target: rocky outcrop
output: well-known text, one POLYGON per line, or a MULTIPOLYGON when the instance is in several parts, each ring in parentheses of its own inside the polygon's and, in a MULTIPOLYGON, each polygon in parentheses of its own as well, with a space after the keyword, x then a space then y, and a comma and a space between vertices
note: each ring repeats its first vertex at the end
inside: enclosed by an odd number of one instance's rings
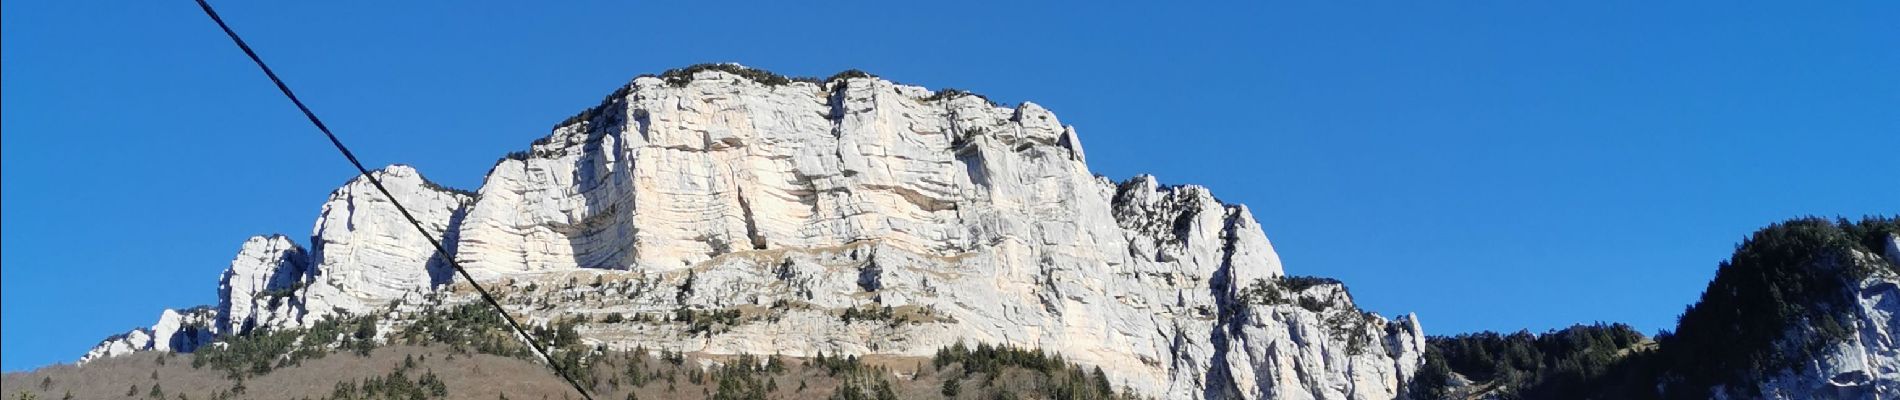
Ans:
POLYGON ((961 339, 1041 347, 1110 369, 1111 374, 1152 392, 1199 396, 1211 362, 1222 292, 1215 279, 1257 280, 1280 276, 1281 265, 1264 233, 1244 207, 1222 204, 1200 186, 1166 187, 1146 175, 1118 185, 1089 173, 1073 130, 1040 106, 998 107, 977 96, 933 92, 869 77, 772 85, 721 71, 699 71, 683 82, 641 77, 583 120, 561 127, 525 154, 498 162, 463 225, 457 259, 484 276, 581 269, 627 270, 656 275, 649 301, 615 302, 601 312, 662 312, 683 305, 714 309, 807 302, 815 311, 790 311, 780 322, 735 327, 726 340, 636 335, 644 326, 598 328, 611 344, 808 355, 825 352, 925 354, 961 339), (899 329, 866 329, 833 316, 851 307, 933 310, 944 321, 899 329), (664 291, 684 283, 689 274, 695 291, 664 291), (781 337, 759 343, 745 338, 781 337))
POLYGON ((309 259, 304 249, 283 235, 253 237, 247 240, 220 279, 218 308, 220 312, 217 327, 219 331, 240 334, 251 332, 255 327, 270 327, 295 325, 302 309, 302 299, 297 295, 311 272, 308 267, 309 259))
POLYGON ((1407 315, 1390 321, 1356 309, 1342 283, 1326 279, 1302 278, 1290 280, 1258 281, 1247 287, 1233 305, 1228 306, 1234 316, 1225 320, 1223 331, 1216 334, 1214 339, 1227 343, 1213 362, 1223 367, 1214 372, 1225 373, 1205 390, 1209 398, 1283 399, 1294 398, 1336 399, 1386 399, 1400 397, 1423 361, 1426 342, 1415 315, 1407 315))
POLYGON ((190 352, 198 347, 212 342, 218 332, 215 327, 218 315, 215 310, 205 307, 198 307, 181 312, 173 310, 165 310, 158 321, 151 329, 153 334, 151 346, 153 350, 163 351, 190 352))
MULTIPOLYGON (((182 313, 167 309, 152 328, 142 328, 108 338, 82 357, 82 361, 148 350, 188 352, 220 335, 245 334, 256 330, 301 327, 336 314, 363 314, 394 301, 418 296, 447 281, 449 269, 428 243, 368 180, 358 177, 332 193, 312 233, 313 251, 307 251, 283 235, 257 236, 248 239, 219 279, 217 305, 193 308, 182 313)), ((451 232, 471 196, 429 182, 409 166, 397 165, 372 172, 418 219, 436 232, 451 232)))
POLYGON ((163 351, 190 352, 201 346, 212 343, 218 336, 218 311, 207 307, 198 307, 180 311, 166 308, 151 328, 140 328, 105 339, 79 359, 79 363, 83 364, 96 359, 120 356, 140 351, 163 351))
MULTIPOLYGON (((1263 228, 1246 207, 1220 202, 1204 187, 1163 185, 1148 175, 1117 183, 1089 172, 1075 129, 1033 102, 1005 108, 976 95, 899 84, 857 73, 823 81, 789 80, 734 66, 714 66, 637 79, 523 151, 498 161, 475 197, 430 184, 407 166, 376 172, 393 195, 517 313, 534 323, 577 319, 587 340, 610 347, 801 356, 824 353, 925 355, 960 341, 1030 346, 1103 368, 1112 380, 1159 398, 1394 399, 1420 362, 1422 341, 1415 317, 1388 320, 1356 308, 1341 284, 1288 278, 1263 228)), ((254 238, 239 253, 220 288, 224 333, 308 323, 334 313, 360 314, 426 293, 451 302, 471 299, 465 290, 438 290, 450 277, 426 240, 366 181, 358 178, 330 195, 306 253, 282 237, 254 238)), ((97 352, 145 349, 129 334, 97 352)))
POLYGON ((1382 345, 1361 347, 1360 375, 1384 364, 1386 379, 1351 379, 1348 345, 1288 332, 1326 330, 1313 310, 1260 311, 1234 300, 1234 282, 1277 280, 1283 269, 1262 229, 1244 207, 1219 202, 1203 187, 1162 185, 1147 175, 1117 184, 1089 173, 1074 131, 1040 106, 997 107, 978 96, 929 90, 866 77, 775 85, 709 69, 685 79, 640 78, 589 113, 494 168, 463 225, 457 258, 484 277, 585 269, 634 272, 633 276, 602 272, 603 285, 511 293, 526 302, 568 307, 522 307, 534 318, 552 319, 579 314, 664 314, 683 306, 703 310, 754 310, 763 316, 728 326, 710 337, 689 327, 587 324, 588 335, 612 346, 805 355, 827 352, 924 355, 960 340, 1038 347, 1098 366, 1140 391, 1177 398, 1233 392, 1255 398, 1291 398, 1232 381, 1234 376, 1304 373, 1333 389, 1284 393, 1318 393, 1318 398, 1390 398, 1401 385, 1399 363, 1417 364, 1417 329, 1387 334, 1383 318, 1362 315, 1344 296, 1327 304, 1348 310, 1382 345), (1289 344, 1255 336, 1267 332, 1339 348, 1334 359, 1291 368, 1214 360, 1289 344), (853 309, 893 310, 900 322, 852 320, 841 316, 853 309), (1261 313, 1246 329, 1237 320, 1251 312, 1261 313))
POLYGON ((1713 391, 1718 398, 1805 399, 1811 398, 1872 399, 1900 397, 1900 317, 1900 277, 1892 273, 1896 253, 1900 255, 1900 236, 1889 234, 1885 243, 1884 258, 1880 255, 1855 251, 1845 260, 1827 259, 1820 268, 1832 270, 1854 269, 1867 272, 1868 277, 1845 284, 1848 309, 1835 312, 1848 331, 1845 337, 1835 338, 1822 331, 1826 328, 1810 322, 1790 324, 1776 352, 1782 354, 1813 354, 1800 364, 1769 375, 1753 387, 1724 387, 1713 391), (1822 343, 1817 350, 1809 350, 1817 343, 1822 343))
MULTIPOLYGON (((436 286, 448 282, 452 271, 445 261, 435 256, 436 250, 368 179, 357 177, 332 193, 326 202, 312 232, 312 247, 309 253, 311 272, 300 294, 304 308, 300 320, 307 323, 333 313, 362 314, 395 300, 416 297, 436 286)), ((372 173, 409 212, 436 238, 453 247, 456 227, 471 196, 431 183, 408 165, 394 165, 372 173)))
POLYGON ((679 86, 657 77, 643 77, 592 112, 593 118, 560 127, 522 156, 505 159, 493 168, 463 228, 458 258, 477 272, 496 273, 584 268, 675 271, 732 251, 835 246, 861 240, 879 239, 919 254, 952 255, 1008 238, 1034 245, 1063 233, 1091 234, 1088 224, 1113 229, 1103 198, 1072 196, 1106 191, 1082 164, 1079 152, 1057 145, 1068 132, 1050 113, 1031 103, 1014 109, 995 107, 976 96, 953 96, 927 101, 929 90, 871 78, 846 78, 823 84, 799 82, 772 86, 720 71, 701 71, 679 86))
POLYGON ((128 355, 138 351, 151 350, 151 335, 148 328, 139 328, 128 332, 111 336, 102 341, 80 358, 77 362, 82 365, 93 360, 128 355))

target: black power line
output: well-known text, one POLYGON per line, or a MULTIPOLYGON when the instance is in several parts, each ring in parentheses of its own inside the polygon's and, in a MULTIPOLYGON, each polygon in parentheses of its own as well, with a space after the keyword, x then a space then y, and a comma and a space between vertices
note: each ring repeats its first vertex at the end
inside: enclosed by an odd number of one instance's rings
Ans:
POLYGON ((433 247, 437 256, 448 262, 458 274, 474 287, 482 299, 494 308, 517 334, 536 351, 554 372, 569 383, 584 399, 593 400, 591 396, 575 378, 554 361, 547 349, 530 335, 499 303, 483 286, 476 282, 470 274, 445 249, 438 239, 419 222, 352 153, 331 131, 292 91, 253 50, 218 14, 205 0, 196 0, 203 10, 266 75, 277 87, 329 140, 335 147, 359 172, 364 178, 368 179, 429 242, 433 247))

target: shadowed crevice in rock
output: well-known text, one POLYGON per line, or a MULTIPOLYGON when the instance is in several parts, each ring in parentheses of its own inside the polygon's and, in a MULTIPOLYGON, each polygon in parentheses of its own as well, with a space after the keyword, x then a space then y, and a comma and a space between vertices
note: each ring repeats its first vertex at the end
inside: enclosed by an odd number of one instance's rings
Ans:
POLYGON ((874 293, 882 289, 882 281, 881 281, 883 270, 879 265, 876 259, 877 253, 872 252, 865 259, 861 267, 858 268, 857 279, 857 285, 861 291, 869 293, 874 293))
MULTIPOLYGON (((1238 309, 1244 305, 1238 303, 1233 281, 1234 257, 1236 242, 1235 230, 1239 215, 1230 208, 1224 217, 1220 232, 1221 248, 1220 264, 1209 280, 1210 295, 1215 299, 1217 322, 1209 339, 1213 352, 1206 376, 1208 380, 1203 396, 1210 399, 1239 397, 1239 384, 1228 370, 1232 367, 1228 357, 1232 345, 1230 336, 1241 334, 1239 325, 1246 317, 1238 309)), ((1183 223, 1178 218, 1175 227, 1176 232, 1184 232, 1183 223)), ((1183 213, 1183 217, 1195 212, 1183 213)))
POLYGON ((739 205, 742 211, 745 228, 746 230, 745 235, 751 244, 752 250, 764 250, 768 248, 768 243, 765 237, 759 233, 756 218, 752 207, 745 194, 742 188, 738 194, 739 205))
MULTIPOLYGON (((629 184, 634 162, 626 150, 628 137, 625 133, 630 128, 645 138, 651 122, 646 110, 634 110, 629 107, 629 98, 636 95, 630 83, 624 90, 616 92, 599 106, 600 111, 593 118, 563 128, 581 130, 579 150, 571 167, 574 181, 583 203, 580 214, 564 216, 581 220, 560 232, 570 250, 573 265, 580 268, 620 270, 638 269, 631 261, 630 253, 639 251, 634 242, 636 231, 630 228, 632 216, 636 211, 632 203, 622 201, 630 195, 638 196, 629 184)), ((545 166, 563 161, 557 158, 523 162, 528 175, 558 173, 558 170, 532 168, 537 164, 545 166)), ((530 269, 536 269, 536 265, 523 265, 530 269)), ((529 248, 522 249, 524 253, 533 251, 529 248)), ((549 143, 551 148, 560 143, 549 143)))
POLYGON ((447 252, 447 254, 438 254, 430 258, 427 268, 430 287, 454 284, 456 273, 449 260, 454 258, 456 246, 459 242, 459 234, 462 223, 466 217, 469 205, 465 203, 457 208, 450 216, 445 230, 439 239, 447 252))

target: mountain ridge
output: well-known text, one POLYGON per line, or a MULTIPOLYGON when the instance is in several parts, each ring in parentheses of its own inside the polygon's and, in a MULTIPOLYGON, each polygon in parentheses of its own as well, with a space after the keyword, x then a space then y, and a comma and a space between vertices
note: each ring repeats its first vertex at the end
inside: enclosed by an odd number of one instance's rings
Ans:
MULTIPOLYGON (((1006 108, 966 91, 925 89, 848 71, 825 81, 796 80, 736 65, 702 65, 636 79, 519 152, 500 158, 472 196, 434 184, 406 165, 373 172, 477 278, 493 285, 511 311, 537 327, 581 320, 579 334, 595 345, 730 354, 879 354, 923 356, 960 341, 1022 346, 1059 353, 1081 364, 1098 366, 1139 394, 1158 397, 1389 398, 1399 395, 1419 359, 1423 333, 1411 315, 1392 320, 1358 310, 1339 283, 1309 285, 1273 298, 1241 299, 1240 292, 1271 290, 1284 272, 1260 224, 1244 206, 1222 203, 1199 185, 1166 186, 1146 174, 1116 183, 1088 171, 1075 130, 1034 102, 1006 108), (604 323, 614 314, 633 320, 668 322, 604 323)), ((332 317, 378 315, 390 329, 434 305, 467 301, 420 236, 360 177, 333 192, 323 206, 306 251, 287 239, 255 238, 239 252, 205 330, 215 339, 306 327, 332 317)), ((122 336, 101 344, 86 361, 158 346, 122 336)))

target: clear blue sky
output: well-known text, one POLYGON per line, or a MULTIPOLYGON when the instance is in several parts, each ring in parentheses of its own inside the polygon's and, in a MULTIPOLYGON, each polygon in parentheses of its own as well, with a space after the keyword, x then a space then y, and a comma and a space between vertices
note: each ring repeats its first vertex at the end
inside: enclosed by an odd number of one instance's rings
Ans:
MULTIPOLYGON (((935 2, 894 8, 870 4, 644 2, 640 5, 581 2, 220 2, 223 13, 369 164, 410 163, 441 183, 473 189, 491 164, 636 75, 702 62, 734 61, 791 75, 823 76, 854 67, 902 82, 974 90, 1005 102, 1036 101, 1078 127, 1094 170, 1117 179, 1150 172, 1168 183, 1199 183, 1256 211, 1293 274, 1332 276, 1346 281, 1364 307, 1389 315, 1417 311, 1429 333, 1556 328, 1579 322, 1626 321, 1646 331, 1668 328, 1745 233, 1787 217, 1900 213, 1900 23, 1900 5, 1890 2, 1818 2, 1781 6, 1719 2, 1572 2, 1568 5, 1527 5, 1517 1, 1425 2, 1296 2, 1181 10, 1151 2, 1085 7, 935 2)), ((73 360, 104 336, 154 322, 161 308, 213 303, 217 277, 248 235, 279 232, 305 239, 326 194, 354 173, 189 1, 25 1, 5 1, 3 15, 4 212, 0 339, 7 371, 73 360)))

